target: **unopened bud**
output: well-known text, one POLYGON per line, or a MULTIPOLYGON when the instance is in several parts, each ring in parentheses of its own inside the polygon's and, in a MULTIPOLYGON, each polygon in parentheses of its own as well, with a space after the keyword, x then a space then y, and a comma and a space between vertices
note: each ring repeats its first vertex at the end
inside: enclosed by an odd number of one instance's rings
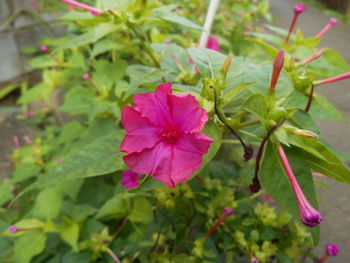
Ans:
POLYGON ((308 58, 303 61, 302 64, 305 65, 317 59, 321 56, 323 55, 323 54, 326 50, 327 49, 322 49, 318 51, 317 51, 308 58))
POLYGON ((296 129, 295 131, 294 129, 292 133, 303 137, 310 138, 317 138, 318 136, 317 134, 311 131, 302 129, 296 129))
POLYGON ((339 245, 330 243, 326 245, 326 253, 330 256, 336 256, 338 255, 340 251, 338 246, 339 245))
POLYGON ((299 14, 298 15, 306 11, 307 9, 307 8, 304 4, 300 3, 301 4, 297 4, 294 6, 294 10, 295 14, 299 14))
POLYGON ((12 233, 16 233, 18 230, 16 226, 15 225, 11 225, 9 228, 9 232, 12 233))
POLYGON ((276 56, 273 64, 273 68, 271 80, 269 91, 272 92, 274 91, 279 77, 280 73, 283 68, 284 62, 284 54, 285 54, 284 50, 282 50, 278 52, 277 56, 276 56))
POLYGON ((226 58, 223 64, 222 69, 225 75, 227 73, 230 67, 232 60, 232 56, 230 53, 226 58))
POLYGON ((319 38, 321 37, 334 26, 337 24, 338 24, 338 20, 335 18, 330 18, 328 23, 315 37, 319 38))
POLYGON ((41 49, 39 50, 45 53, 49 53, 47 52, 49 51, 47 46, 45 45, 40 45, 39 49, 41 49))
POLYGON ((337 76, 326 79, 320 81, 316 81, 312 84, 316 85, 314 86, 326 84, 339 81, 342 80, 350 78, 350 72, 346 72, 348 73, 341 74, 337 76))
POLYGON ((83 79, 88 80, 86 79, 90 79, 90 75, 88 73, 84 73, 86 74, 83 74, 83 79))

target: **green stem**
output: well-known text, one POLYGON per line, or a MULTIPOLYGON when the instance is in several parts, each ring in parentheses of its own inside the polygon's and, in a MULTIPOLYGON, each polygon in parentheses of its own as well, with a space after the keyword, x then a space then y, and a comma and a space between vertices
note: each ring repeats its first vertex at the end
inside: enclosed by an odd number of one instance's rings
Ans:
POLYGON ((117 257, 111 249, 107 247, 106 249, 105 249, 107 253, 108 253, 115 263, 121 263, 120 259, 117 257))
POLYGON ((223 138, 222 143, 233 144, 240 144, 240 141, 238 140, 224 139, 223 138))

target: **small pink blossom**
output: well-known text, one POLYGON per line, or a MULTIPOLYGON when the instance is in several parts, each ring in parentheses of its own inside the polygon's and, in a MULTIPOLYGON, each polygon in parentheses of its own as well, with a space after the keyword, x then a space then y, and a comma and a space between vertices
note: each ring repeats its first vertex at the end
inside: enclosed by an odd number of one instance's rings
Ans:
POLYGON ((292 21, 290 25, 288 34, 285 39, 284 43, 287 44, 288 44, 289 39, 291 34, 293 31, 298 18, 300 14, 306 11, 307 9, 307 7, 303 4, 296 4, 294 7, 294 15, 292 21))
POLYGON ((217 51, 219 51, 220 50, 219 45, 218 39, 214 37, 209 37, 209 38, 207 42, 206 48, 211 49, 217 51))
POLYGON ((48 53, 49 50, 47 46, 45 45, 40 45, 39 47, 40 51, 45 52, 43 53, 48 53))
POLYGON ((86 74, 83 74, 83 79, 88 80, 86 79, 90 79, 90 75, 88 73, 84 73, 86 74))
POLYGON ((327 255, 332 256, 336 256, 338 255, 340 251, 338 245, 336 244, 330 243, 326 245, 326 251, 327 255))
POLYGON ((205 124, 208 120, 208 115, 206 111, 200 107, 195 97, 189 94, 172 94, 172 83, 165 83, 158 86, 155 93, 136 94, 133 97, 135 107, 124 106, 122 113, 122 123, 127 132, 120 147, 120 151, 128 153, 123 158, 125 163, 132 171, 142 174, 151 174, 154 178, 163 182, 170 187, 174 187, 176 183, 182 183, 189 180, 195 170, 199 169, 202 163, 202 156, 207 153, 213 139, 208 137, 203 133, 198 133, 203 129, 205 124))
POLYGON ((30 137, 31 136, 26 135, 24 136, 23 137, 24 141, 29 145, 32 145, 33 143, 30 137))
POLYGON ((15 233, 19 230, 18 229, 15 225, 11 225, 9 228, 9 232, 11 233, 15 233))
POLYGON ((129 171, 123 171, 121 175, 122 176, 121 183, 125 188, 129 189, 136 188, 139 184, 139 177, 138 173, 136 173, 132 171, 128 170, 129 171))

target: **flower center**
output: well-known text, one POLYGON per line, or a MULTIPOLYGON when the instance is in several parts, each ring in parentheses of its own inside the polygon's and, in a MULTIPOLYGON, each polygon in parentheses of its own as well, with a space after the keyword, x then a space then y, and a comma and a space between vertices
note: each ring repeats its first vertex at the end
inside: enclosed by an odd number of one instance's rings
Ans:
POLYGON ((161 129, 160 135, 165 141, 171 144, 175 144, 177 141, 180 135, 180 134, 176 129, 172 128, 167 128, 162 130, 161 129))

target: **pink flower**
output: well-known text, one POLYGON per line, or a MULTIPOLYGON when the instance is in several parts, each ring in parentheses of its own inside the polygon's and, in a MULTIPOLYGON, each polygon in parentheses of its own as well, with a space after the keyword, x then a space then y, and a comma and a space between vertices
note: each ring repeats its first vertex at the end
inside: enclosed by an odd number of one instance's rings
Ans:
POLYGON ((47 46, 45 45, 40 45, 39 47, 40 51, 45 52, 43 53, 48 53, 49 50, 47 46))
POLYGON ((278 146, 278 152, 280 156, 283 165, 286 173, 290 182, 296 198, 299 207, 300 215, 302 222, 306 225, 310 227, 313 227, 319 224, 323 219, 321 215, 309 202, 303 192, 297 180, 286 156, 282 146, 278 146))
POLYGON ((121 175, 122 176, 121 183, 125 188, 130 189, 137 187, 139 184, 139 177, 138 173, 136 173, 130 170, 126 171, 123 171, 121 175))
POLYGON ((82 74, 84 75, 82 76, 84 80, 90 79, 90 75, 88 73, 84 73, 86 74, 82 74))
POLYGON ((338 20, 335 18, 330 18, 328 23, 315 37, 319 38, 321 37, 334 26, 337 24, 338 24, 338 20))
POLYGON ((346 72, 348 73, 344 73, 337 76, 326 79, 319 81, 314 82, 314 85, 321 85, 330 83, 335 82, 346 79, 350 78, 350 72, 346 72))
POLYGON ((214 37, 209 37, 209 38, 207 42, 206 48, 211 49, 217 51, 219 51, 220 50, 219 45, 218 39, 214 37))
POLYGON ((307 9, 307 8, 304 4, 300 3, 301 4, 296 4, 294 7, 294 11, 297 15, 298 14, 305 12, 307 9))
POLYGON ((294 7, 294 14, 290 27, 289 26, 289 31, 287 37, 285 39, 284 43, 287 44, 288 44, 289 39, 291 34, 293 31, 295 25, 300 14, 306 11, 307 9, 307 7, 303 4, 296 4, 294 7))
POLYGON ((15 225, 11 225, 9 228, 9 232, 11 233, 15 233, 19 230, 18 229, 15 225))
POLYGON ((208 120, 208 116, 206 111, 200 107, 194 96, 188 94, 184 95, 172 94, 172 83, 165 83, 158 86, 155 93, 137 94, 133 96, 135 107, 124 106, 122 113, 122 123, 127 132, 123 141, 120 147, 120 151, 128 153, 123 158, 125 163, 132 171, 143 174, 151 174, 154 178, 163 182, 170 187, 174 187, 176 183, 182 183, 190 179, 191 175, 195 170, 199 169, 202 163, 202 155, 206 154, 213 139, 208 137, 203 133, 197 133, 203 129, 205 124, 208 120))
POLYGON ((317 51, 314 53, 308 58, 303 61, 302 64, 305 65, 317 59, 321 56, 323 55, 323 54, 326 50, 327 49, 322 49, 318 51, 317 51))

